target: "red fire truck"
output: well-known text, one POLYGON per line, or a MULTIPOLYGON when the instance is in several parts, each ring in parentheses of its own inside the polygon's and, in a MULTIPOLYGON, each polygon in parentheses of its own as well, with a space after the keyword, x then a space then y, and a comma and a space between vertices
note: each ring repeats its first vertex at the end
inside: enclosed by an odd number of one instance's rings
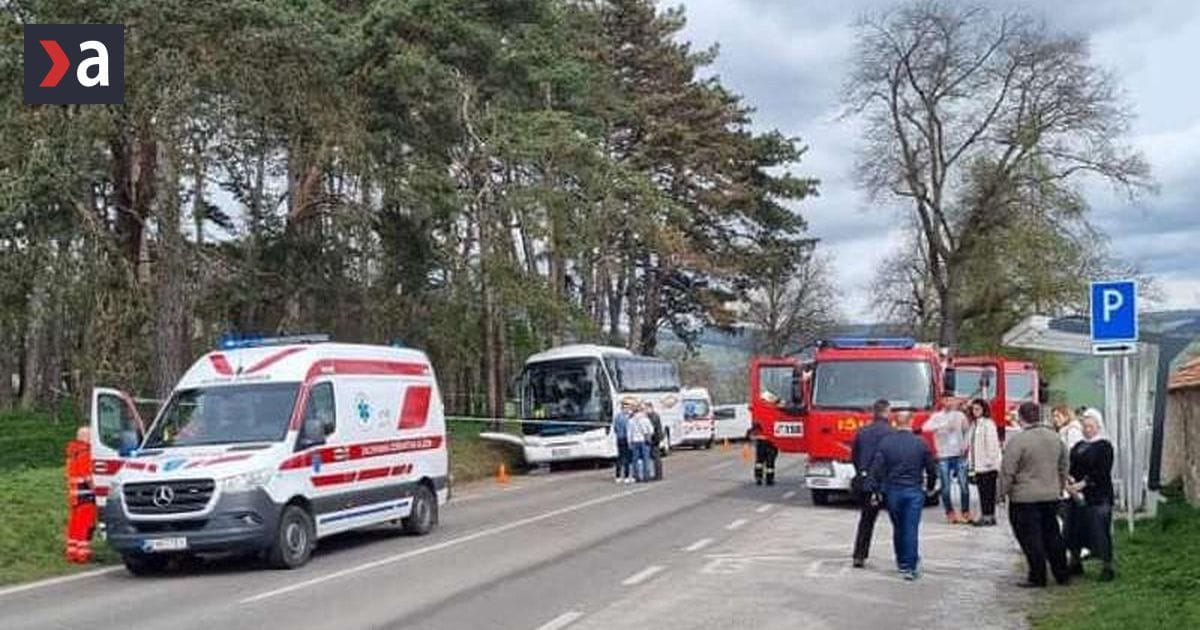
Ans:
MULTIPOLYGON (((914 428, 918 430, 937 407, 946 390, 964 397, 982 397, 992 402, 993 418, 1004 418, 1021 402, 1039 399, 1037 370, 1035 364, 998 357, 962 357, 951 360, 935 346, 904 338, 836 338, 816 343, 793 357, 771 358, 759 357, 751 360, 750 387, 752 420, 762 428, 765 437, 784 453, 808 453, 805 480, 815 504, 824 505, 836 494, 848 492, 854 472, 850 457, 855 432, 871 420, 871 406, 879 397, 890 400, 893 410, 908 410, 914 413, 914 428), (994 378, 1003 372, 1005 379, 994 378)), ((924 435, 928 443, 933 448, 932 435, 924 435)))
POLYGON ((992 417, 996 420, 1002 441, 1007 433, 1020 430, 1015 417, 1017 407, 1023 402, 1040 402, 1043 398, 1037 365, 1031 362, 995 356, 955 357, 946 371, 945 388, 957 397, 968 399, 982 398, 989 402, 992 417), (1004 378, 997 378, 1002 373, 1004 378))
POLYGON ((937 348, 930 344, 919 344, 911 339, 836 338, 816 343, 793 358, 756 358, 751 361, 751 418, 761 426, 765 437, 783 452, 808 453, 804 484, 811 490, 814 504, 825 505, 833 494, 847 492, 855 472, 849 458, 856 430, 871 421, 873 401, 882 398, 889 400, 894 410, 908 410, 914 413, 914 425, 918 430, 935 408, 943 388, 944 360, 937 348))

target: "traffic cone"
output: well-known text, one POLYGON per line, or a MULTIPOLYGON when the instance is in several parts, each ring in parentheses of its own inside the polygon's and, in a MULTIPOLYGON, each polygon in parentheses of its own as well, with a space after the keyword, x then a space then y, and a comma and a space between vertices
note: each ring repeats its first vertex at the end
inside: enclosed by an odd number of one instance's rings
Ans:
POLYGON ((506 464, 502 463, 499 466, 497 473, 496 478, 497 483, 501 484, 505 484, 509 482, 510 478, 507 469, 506 464))
POLYGON ((741 457, 743 461, 748 462, 752 461, 753 457, 751 449, 749 444, 744 444, 741 450, 741 457))
POLYGON ((730 449, 730 445, 729 440, 728 438, 724 438, 722 442, 721 449, 724 452, 728 452, 730 449))

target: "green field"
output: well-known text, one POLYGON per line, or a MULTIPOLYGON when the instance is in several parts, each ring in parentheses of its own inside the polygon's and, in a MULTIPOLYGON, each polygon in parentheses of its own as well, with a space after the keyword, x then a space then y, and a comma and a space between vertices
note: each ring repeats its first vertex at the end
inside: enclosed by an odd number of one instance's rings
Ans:
POLYGON ((1035 630, 1129 630, 1145 628, 1200 628, 1200 534, 1200 510, 1176 500, 1160 507, 1159 516, 1153 520, 1137 523, 1135 534, 1129 535, 1123 524, 1117 524, 1116 555, 1117 580, 1109 583, 1098 582, 1095 577, 1099 568, 1089 563, 1085 579, 1062 591, 1030 617, 1035 630))
MULTIPOLYGON (((67 417, 56 422, 42 414, 0 414, 0 425, 6 438, 0 438, 0 585, 21 582, 94 568, 67 563, 64 558, 66 512, 65 481, 62 462, 65 443, 74 434, 74 422, 67 417)), ((451 423, 449 434, 450 456, 454 483, 461 483, 494 475, 502 462, 514 473, 521 467, 520 454, 514 449, 487 443, 479 439, 480 425, 472 423, 451 423)), ((98 541, 93 545, 97 552, 95 564, 110 564, 118 559, 98 541)))

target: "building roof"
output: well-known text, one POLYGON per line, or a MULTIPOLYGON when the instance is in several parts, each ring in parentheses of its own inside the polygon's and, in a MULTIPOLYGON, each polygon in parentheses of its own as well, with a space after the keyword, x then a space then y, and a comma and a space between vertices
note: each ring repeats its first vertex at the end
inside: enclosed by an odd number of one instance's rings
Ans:
POLYGON ((1172 390, 1192 388, 1200 388, 1200 356, 1191 360, 1186 363, 1172 374, 1168 386, 1168 390, 1172 390))

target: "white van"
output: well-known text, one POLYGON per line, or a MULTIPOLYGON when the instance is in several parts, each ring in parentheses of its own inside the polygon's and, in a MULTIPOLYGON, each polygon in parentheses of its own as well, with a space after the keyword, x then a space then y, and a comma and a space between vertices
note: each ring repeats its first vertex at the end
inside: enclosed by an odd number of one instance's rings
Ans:
POLYGON ((319 538, 352 529, 390 522, 413 534, 425 534, 437 524, 439 507, 449 499, 447 442, 441 395, 429 359, 419 351, 395 347, 328 343, 327 338, 293 337, 233 342, 203 356, 187 371, 134 451, 114 458, 114 436, 136 432, 138 421, 128 395, 102 388, 94 392, 92 423, 93 447, 107 463, 96 467, 116 476, 96 479, 107 484, 103 520, 109 546, 121 554, 128 569, 136 574, 158 571, 173 554, 239 551, 260 552, 273 566, 292 569, 306 563, 319 538))
POLYGON ((732 441, 746 439, 752 424, 748 404, 720 405, 716 406, 714 413, 715 427, 715 439, 719 441, 728 440, 732 441))
POLYGON ((689 388, 683 390, 681 394, 683 405, 683 444, 690 445, 696 447, 711 448, 715 440, 715 425, 711 398, 707 389, 703 388, 689 388))
POLYGON ((611 459, 617 456, 616 442, 611 432, 611 421, 619 411, 619 401, 627 395, 652 404, 662 420, 664 435, 663 452, 680 445, 684 437, 679 378, 675 364, 662 359, 636 355, 624 348, 581 344, 558 347, 530 356, 518 381, 521 417, 527 420, 520 436, 507 433, 484 432, 480 436, 485 439, 510 443, 521 448, 527 462, 534 464, 593 459, 611 459))

